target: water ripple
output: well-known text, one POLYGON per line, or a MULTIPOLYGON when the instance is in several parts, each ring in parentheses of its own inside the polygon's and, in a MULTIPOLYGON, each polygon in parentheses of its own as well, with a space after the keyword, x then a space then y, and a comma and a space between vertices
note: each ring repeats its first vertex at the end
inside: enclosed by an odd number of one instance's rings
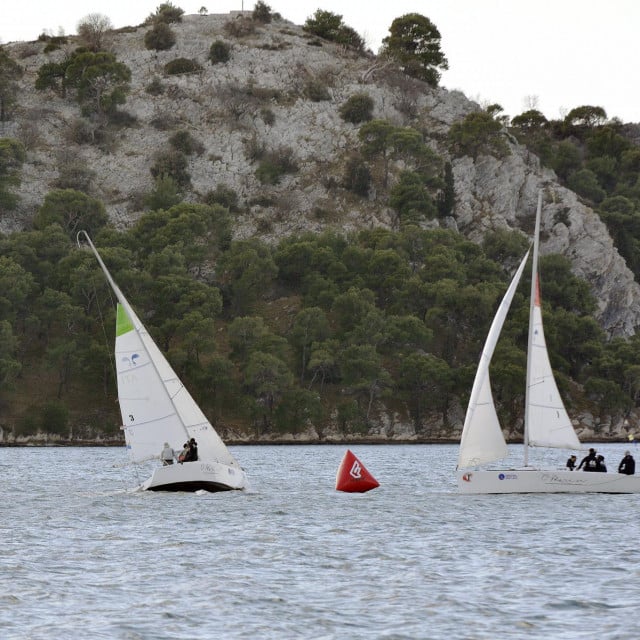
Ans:
MULTIPOLYGON (((640 550, 636 544, 636 496, 458 496, 454 486, 455 446, 354 446, 354 450, 382 485, 375 491, 354 496, 333 491, 333 483, 345 446, 237 447, 236 455, 251 474, 252 490, 244 493, 160 494, 130 491, 142 478, 120 465, 125 456, 121 449, 0 449, 1 499, 7 510, 0 520, 0 635, 5 640, 98 639, 120 640, 227 639, 407 639, 585 638, 584 629, 597 629, 598 640, 627 639, 640 631, 635 610, 640 594, 640 550)), ((615 460, 625 446, 608 445, 607 459, 615 460)))

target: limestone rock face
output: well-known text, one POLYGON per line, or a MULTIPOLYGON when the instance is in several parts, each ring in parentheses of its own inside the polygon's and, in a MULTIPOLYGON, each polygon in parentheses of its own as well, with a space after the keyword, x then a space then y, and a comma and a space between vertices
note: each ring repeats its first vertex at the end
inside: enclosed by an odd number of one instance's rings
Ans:
MULTIPOLYGON (((142 196, 154 187, 150 171, 156 152, 167 148, 171 133, 184 128, 203 145, 204 152, 188 157, 191 186, 185 199, 197 201, 220 184, 234 189, 245 206, 235 220, 234 234, 238 238, 257 235, 269 242, 300 231, 318 232, 330 226, 345 231, 379 226, 392 228, 396 221, 384 198, 360 198, 340 188, 346 159, 358 146, 358 126, 342 121, 338 108, 354 93, 367 93, 374 101, 374 117, 422 130, 437 153, 448 158, 444 140, 451 125, 480 107, 459 92, 429 87, 405 76, 372 55, 357 55, 331 43, 320 41, 284 19, 257 26, 255 32, 241 37, 231 37, 225 25, 241 17, 235 14, 189 15, 171 26, 177 42, 169 51, 151 51, 143 45, 148 26, 123 29, 109 35, 108 49, 132 70, 131 91, 123 108, 131 117, 132 125, 114 130, 102 145, 76 144, 73 133, 81 118, 80 106, 71 98, 34 88, 38 70, 44 63, 61 61, 81 44, 74 36, 60 49, 45 54, 45 42, 11 43, 6 48, 24 70, 12 119, 2 124, 2 137, 14 136, 24 141, 29 155, 22 169, 18 209, 0 215, 0 233, 28 228, 47 192, 56 185, 63 154, 71 155, 94 173, 90 194, 103 201, 114 224, 125 228, 142 214, 142 196), (264 185, 256 178, 256 152, 289 149, 298 169, 275 185, 264 185), (180 57, 197 61, 203 70, 184 75, 166 75, 165 64, 180 57), (230 61, 214 65, 207 59, 212 42, 222 40, 230 46, 230 61), (326 87, 326 99, 315 102, 306 93, 310 81, 326 87), (162 86, 161 93, 147 91, 154 81, 162 86)), ((545 188, 542 253, 559 252, 570 258, 574 272, 588 280, 598 301, 598 320, 610 335, 631 336, 640 322, 640 290, 599 218, 558 182, 552 171, 542 168, 537 158, 511 141, 511 155, 502 160, 491 157, 457 159, 453 162, 456 198, 453 217, 429 224, 455 229, 478 242, 489 229, 514 228, 531 235, 538 188, 545 188)))
POLYGON ((640 318, 640 287, 616 249, 606 227, 597 214, 580 202, 576 194, 560 185, 552 171, 541 168, 538 159, 521 147, 513 145, 510 156, 503 160, 485 156, 474 162, 468 156, 454 162, 457 225, 461 232, 480 242, 485 232, 500 228, 519 229, 528 236, 532 234, 539 189, 544 193, 541 227, 541 254, 559 253, 570 259, 574 273, 589 282, 598 305, 596 316, 607 333, 612 336, 629 336, 634 334, 640 318))

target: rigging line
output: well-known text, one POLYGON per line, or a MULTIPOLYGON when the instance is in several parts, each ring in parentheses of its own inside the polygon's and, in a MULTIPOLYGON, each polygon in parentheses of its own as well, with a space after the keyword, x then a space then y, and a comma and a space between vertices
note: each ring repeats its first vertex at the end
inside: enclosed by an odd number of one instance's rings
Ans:
MULTIPOLYGON (((94 293, 99 316, 100 318, 105 345, 108 353, 110 350, 110 345, 106 331, 106 327, 103 314, 100 305, 98 293, 94 282, 93 286, 94 288, 94 293)), ((115 367, 115 362, 113 358, 109 358, 110 365, 112 370, 113 380, 117 382, 117 373, 115 367)), ((110 288, 108 288, 108 293, 112 306, 115 307, 115 303, 110 288)))

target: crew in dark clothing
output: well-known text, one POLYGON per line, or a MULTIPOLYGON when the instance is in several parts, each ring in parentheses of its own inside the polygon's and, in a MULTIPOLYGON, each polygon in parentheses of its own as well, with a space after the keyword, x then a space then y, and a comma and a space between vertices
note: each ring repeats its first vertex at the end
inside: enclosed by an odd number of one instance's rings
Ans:
POLYGON ((567 469, 571 471, 575 470, 576 465, 576 461, 577 459, 575 455, 571 455, 567 461, 566 465, 567 469))
POLYGON ((192 437, 189 442, 189 451, 187 455, 187 461, 198 461, 198 448, 196 440, 192 437))
POLYGON ((592 472, 596 471, 597 462, 596 457, 596 451, 593 447, 589 449, 589 454, 582 460, 577 468, 579 471, 584 465, 584 471, 592 472))
POLYGON ((188 449, 184 458, 184 462, 190 462, 198 460, 198 450, 197 443, 194 438, 191 438, 188 443, 188 449))
POLYGON ((619 465, 618 469, 618 473, 629 475, 635 475, 635 461, 633 457, 628 450, 626 451, 624 456, 619 465))
POLYGON ((606 468, 604 456, 600 455, 597 455, 596 460, 596 467, 594 471, 597 472, 607 472, 607 468, 606 468))

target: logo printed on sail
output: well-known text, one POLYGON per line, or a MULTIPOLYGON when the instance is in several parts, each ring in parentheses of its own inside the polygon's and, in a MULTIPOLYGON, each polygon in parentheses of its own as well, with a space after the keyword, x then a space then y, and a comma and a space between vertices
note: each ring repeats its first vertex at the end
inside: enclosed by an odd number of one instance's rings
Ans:
POLYGON ((354 460, 354 462, 350 470, 349 474, 352 478, 357 479, 361 479, 362 473, 362 469, 361 465, 358 460, 354 460))
POLYGON ((140 355, 136 353, 133 353, 130 358, 126 356, 122 357, 122 362, 127 363, 128 363, 130 367, 135 367, 137 363, 137 359, 140 358, 140 355))

